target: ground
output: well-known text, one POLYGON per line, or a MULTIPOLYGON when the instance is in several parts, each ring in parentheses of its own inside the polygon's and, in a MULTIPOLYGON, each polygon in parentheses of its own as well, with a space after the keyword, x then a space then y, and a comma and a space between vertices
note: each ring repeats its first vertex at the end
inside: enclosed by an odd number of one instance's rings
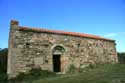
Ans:
POLYGON ((33 80, 33 79, 27 81, 25 80, 19 82, 24 83, 125 83, 125 64, 105 64, 101 65, 94 67, 93 66, 88 68, 84 69, 82 73, 69 74, 61 75, 54 76, 45 78, 41 78, 33 80))

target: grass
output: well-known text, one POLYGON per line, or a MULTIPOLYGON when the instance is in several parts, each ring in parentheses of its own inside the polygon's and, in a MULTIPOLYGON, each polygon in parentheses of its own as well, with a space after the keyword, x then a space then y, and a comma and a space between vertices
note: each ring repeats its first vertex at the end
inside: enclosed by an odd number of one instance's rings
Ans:
POLYGON ((77 74, 73 74, 63 75, 58 77, 48 78, 36 80, 32 81, 32 83, 125 83, 125 64, 114 64, 116 65, 112 64, 103 64, 105 65, 100 65, 95 68, 91 69, 92 68, 86 68, 83 73, 77 74))
MULTIPOLYGON (((101 65, 97 65, 97 66, 93 68, 89 67, 85 68, 82 73, 69 74, 61 75, 56 75, 50 72, 46 71, 42 71, 42 72, 38 70, 36 71, 31 71, 33 72, 27 75, 23 75, 14 81, 8 82, 11 83, 125 83, 125 64, 103 64, 101 65)), ((0 82, 0 83, 4 83, 5 82, 0 82)))
POLYGON ((34 81, 32 80, 37 80, 43 78, 41 79, 46 78, 55 77, 56 75, 56 73, 45 70, 41 70, 40 68, 34 68, 36 69, 32 69, 27 73, 21 73, 15 78, 9 80, 9 83, 21 83, 19 82, 23 83, 27 82, 25 83, 29 82, 27 83, 34 81))

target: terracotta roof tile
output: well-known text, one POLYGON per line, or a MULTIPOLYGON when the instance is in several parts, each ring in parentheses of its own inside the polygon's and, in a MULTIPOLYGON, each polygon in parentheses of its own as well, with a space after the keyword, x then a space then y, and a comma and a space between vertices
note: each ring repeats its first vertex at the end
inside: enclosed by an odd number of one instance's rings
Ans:
POLYGON ((57 30, 51 30, 45 29, 41 28, 43 29, 39 28, 34 28, 24 27, 20 26, 19 29, 19 30, 24 31, 29 31, 42 32, 50 33, 59 34, 67 35, 76 36, 90 38, 103 40, 114 41, 116 41, 111 39, 105 38, 98 36, 87 34, 80 33, 74 32, 68 32, 57 30))

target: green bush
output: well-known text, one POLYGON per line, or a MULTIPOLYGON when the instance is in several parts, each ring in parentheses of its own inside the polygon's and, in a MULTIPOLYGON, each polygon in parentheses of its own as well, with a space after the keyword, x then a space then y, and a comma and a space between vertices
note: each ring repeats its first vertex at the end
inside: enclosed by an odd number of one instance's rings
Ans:
POLYGON ((7 59, 8 49, 6 48, 4 49, 0 49, 0 83, 6 83, 7 81, 7 73, 6 75, 7 69, 7 59))
MULTIPOLYGON (((89 64, 89 66, 87 66, 91 69, 93 69, 97 67, 97 64, 89 64)), ((99 64, 98 63, 98 65, 99 65, 99 64)))
POLYGON ((56 73, 46 70, 41 70, 41 68, 33 68, 35 69, 31 69, 29 74, 35 76, 39 76, 43 78, 46 77, 55 76, 56 74, 56 73))
POLYGON ((5 73, 0 73, 0 83, 6 83, 7 81, 7 74, 5 73))
POLYGON ((4 49, 0 49, 0 72, 3 73, 3 72, 6 73, 7 71, 7 59, 8 49, 6 48, 4 49))
POLYGON ((69 67, 68 71, 66 72, 69 73, 77 73, 78 72, 78 68, 76 68, 72 63, 69 67))
POLYGON ((123 53, 118 53, 118 61, 121 63, 125 63, 125 52, 121 52, 123 53))
POLYGON ((8 80, 13 83, 24 81, 29 81, 27 82, 34 80, 43 78, 56 76, 56 73, 46 70, 42 70, 39 68, 35 68, 31 69, 28 73, 21 73, 15 78, 8 80))

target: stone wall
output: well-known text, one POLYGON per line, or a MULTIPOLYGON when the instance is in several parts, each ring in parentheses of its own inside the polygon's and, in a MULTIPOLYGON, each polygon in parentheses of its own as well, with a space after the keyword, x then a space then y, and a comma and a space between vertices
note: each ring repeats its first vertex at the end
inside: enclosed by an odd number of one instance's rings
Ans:
POLYGON ((35 67, 40 67, 42 68, 40 69, 53 71, 53 54, 57 54, 56 53, 61 55, 61 73, 66 73, 68 70, 70 65, 72 64, 76 67, 78 68, 82 68, 86 65, 91 64, 110 63, 116 63, 117 61, 117 55, 115 47, 115 42, 106 40, 89 38, 85 37, 79 37, 67 35, 62 35, 58 34, 37 32, 25 30, 20 30, 17 21, 11 21, 11 26, 9 42, 9 46, 8 63, 8 73, 9 77, 14 77, 20 72, 26 72, 35 67))

